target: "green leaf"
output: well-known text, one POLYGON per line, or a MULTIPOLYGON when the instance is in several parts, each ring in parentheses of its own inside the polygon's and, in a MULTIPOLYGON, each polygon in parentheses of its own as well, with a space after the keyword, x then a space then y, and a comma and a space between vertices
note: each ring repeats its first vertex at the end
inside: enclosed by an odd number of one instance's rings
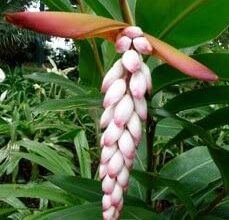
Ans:
MULTIPOLYGON (((196 193, 201 190, 205 188, 210 183, 221 178, 220 172, 219 171, 207 150, 207 147, 196 147, 176 157, 167 163, 160 171, 160 175, 166 178, 178 181, 187 188, 190 194, 196 193)), ((160 190, 156 191, 154 198, 155 200, 162 197, 168 191, 168 187, 167 187, 160 190)))
MULTIPOLYGON (((229 107, 225 107, 218 110, 214 111, 202 119, 194 123, 195 125, 199 126, 205 130, 211 130, 211 129, 219 127, 223 125, 229 124, 229 107)), ((169 141, 168 145, 171 145, 179 142, 183 140, 191 137, 195 135, 198 135, 198 132, 195 130, 190 133, 191 132, 187 129, 183 128, 178 134, 169 141)))
POLYGON ((224 148, 217 148, 219 149, 209 147, 208 149, 213 159, 220 171, 223 179, 226 190, 228 190, 229 188, 229 174, 228 170, 229 164, 229 146, 225 146, 224 148))
MULTIPOLYGON (((90 179, 68 176, 49 176, 48 179, 50 182, 56 185, 70 194, 74 195, 78 198, 84 199, 85 201, 94 202, 101 201, 102 197, 103 193, 102 195, 101 183, 97 181, 90 179)), ((135 206, 146 207, 146 204, 141 200, 131 196, 128 196, 124 198, 126 204, 128 205, 135 206)))
MULTIPOLYGON (((35 219, 38 220, 43 220, 47 219, 50 220, 60 219, 69 220, 76 220, 74 219, 81 220, 101 220, 102 218, 102 213, 101 204, 99 203, 89 203, 91 204, 80 205, 82 206, 77 206, 69 208, 48 214, 42 218, 35 219)), ((156 214, 148 210, 140 208, 134 207, 125 207, 123 213, 123 214, 120 219, 123 220, 152 220, 152 218, 155 220, 163 220, 163 218, 156 214)))
POLYGON ((42 0, 42 2, 48 6, 51 11, 61 11, 70 12, 74 12, 74 9, 71 4, 69 0, 42 0))
POLYGON ((88 40, 84 40, 80 42, 80 49, 81 47, 80 54, 79 68, 80 72, 80 78, 83 84, 87 85, 92 87, 99 88, 101 80, 101 76, 98 69, 95 59, 95 57, 92 50, 93 50, 88 40))
POLYGON ((74 142, 75 146, 79 161, 80 171, 81 177, 87 178, 91 178, 91 160, 89 150, 89 148, 86 136, 84 131, 80 131, 76 136, 74 139, 74 142))
POLYGON ((54 73, 34 73, 32 74, 24 76, 29 79, 35 80, 41 82, 49 83, 53 83, 58 85, 68 90, 74 95, 83 95, 87 93, 83 88, 72 81, 54 73))
POLYGON ((52 186, 47 183, 38 184, 34 183, 24 185, 20 184, 1 184, 0 197, 1 198, 7 198, 12 197, 25 198, 29 197, 34 198, 43 198, 58 202, 62 202, 61 203, 70 205, 78 203, 76 199, 63 191, 62 190, 52 186))
POLYGON ((24 140, 17 142, 19 146, 22 146, 26 148, 30 153, 13 153, 18 156, 32 161, 39 164, 39 165, 43 166, 54 173, 55 174, 61 174, 74 175, 73 169, 73 165, 70 160, 69 160, 65 157, 59 154, 58 153, 58 152, 44 144, 39 143, 39 142, 27 140, 24 140))
POLYGON ((135 206, 133 207, 129 206, 125 206, 127 207, 124 207, 123 213, 121 217, 121 220, 152 220, 164 220, 164 218, 158 214, 155 213, 149 210, 140 208, 135 206))
POLYGON ((92 202, 96 202, 101 200, 102 198, 102 193, 101 186, 100 182, 93 180, 84 178, 68 176, 50 176, 46 178, 52 183, 56 185, 66 191, 70 194, 72 194, 79 198, 85 199, 87 201, 92 202))
POLYGON ((183 110, 190 109, 202 106, 206 106, 212 104, 224 104, 228 103, 229 97, 229 86, 213 86, 215 87, 210 87, 198 89, 180 94, 171 100, 166 103, 163 107, 165 109, 169 112, 176 113, 183 110))
POLYGON ((98 1, 103 5, 112 16, 115 20, 119 20, 122 21, 123 19, 122 20, 122 15, 120 9, 119 0, 114 0, 110 1, 104 0, 96 0, 98 1))
POLYGON ((145 32, 162 39, 174 46, 181 48, 193 46, 210 40, 217 36, 228 26, 229 20, 229 15, 228 11, 229 5, 229 1, 225 0, 188 0, 184 1, 176 0, 140 0, 142 1, 137 1, 136 14, 137 25, 141 26, 145 32), (208 19, 210 15, 211 19, 208 19))
POLYGON ((187 190, 184 186, 183 184, 176 180, 172 180, 164 177, 160 175, 161 176, 156 175, 152 175, 149 173, 136 170, 135 170, 130 173, 138 180, 138 181, 148 189, 154 189, 159 187, 160 186, 165 187, 169 187, 170 191, 172 191, 180 200, 180 201, 184 203, 188 210, 191 216, 194 217, 197 212, 197 211, 192 201, 188 191, 187 190))
POLYGON ((55 100, 48 100, 44 102, 40 105, 34 109, 33 113, 36 115, 37 115, 43 112, 50 111, 60 111, 73 110, 79 108, 87 109, 94 108, 99 108, 101 107, 102 99, 99 95, 85 95, 81 96, 75 96, 70 98, 55 100))
MULTIPOLYGON (((155 94, 159 91, 171 85, 177 84, 186 81, 190 80, 194 80, 194 79, 187 76, 182 73, 178 70, 166 64, 164 64, 154 69, 154 70, 152 74, 153 76, 154 94, 155 94)), ((202 63, 211 69, 219 76, 220 80, 229 80, 229 54, 220 54, 215 53, 211 54, 201 54, 192 56, 192 59, 193 58, 202 63)))
POLYGON ((109 12, 99 0, 85 0, 85 1, 97 15, 109 18, 112 18, 112 16, 109 12))

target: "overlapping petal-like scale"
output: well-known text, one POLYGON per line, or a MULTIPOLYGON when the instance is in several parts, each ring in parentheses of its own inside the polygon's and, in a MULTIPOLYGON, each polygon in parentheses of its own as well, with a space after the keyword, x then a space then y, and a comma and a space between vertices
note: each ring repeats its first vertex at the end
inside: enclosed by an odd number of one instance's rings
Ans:
POLYGON ((121 100, 126 91, 126 83, 124 79, 119 79, 115 81, 114 81, 112 85, 110 86, 105 95, 103 104, 104 108, 111 106, 121 100))
POLYGON ((103 80, 102 86, 101 89, 102 92, 106 92, 110 86, 111 86, 114 81, 122 77, 123 73, 124 69, 123 71, 122 60, 120 59, 117 61, 116 61, 112 68, 111 68, 105 76, 103 80))
POLYGON ((121 36, 116 42, 115 47, 116 45, 116 51, 119 53, 123 53, 130 49, 132 42, 132 41, 129 37, 125 36, 121 36))
POLYGON ((136 50, 141 54, 149 55, 152 54, 153 49, 151 45, 148 40, 144 37, 138 37, 133 40, 133 44, 136 50))
POLYGON ((117 126, 122 127, 128 122, 133 112, 134 108, 134 104, 130 95, 128 94, 126 94, 117 105, 114 112, 114 121, 117 126))
POLYGON ((147 88, 147 84, 145 75, 140 71, 134 74, 132 74, 129 85, 132 96, 137 99, 142 99, 145 95, 147 88))
POLYGON ((122 62, 125 68, 132 73, 135 73, 140 70, 141 66, 141 59, 138 53, 134 50, 129 50, 125 52, 122 57, 122 62))

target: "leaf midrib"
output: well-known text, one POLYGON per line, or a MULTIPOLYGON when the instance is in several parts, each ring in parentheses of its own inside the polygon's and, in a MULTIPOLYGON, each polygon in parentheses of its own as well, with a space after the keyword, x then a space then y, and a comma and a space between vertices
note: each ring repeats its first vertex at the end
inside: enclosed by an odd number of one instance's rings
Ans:
MULTIPOLYGON (((192 172, 208 164, 213 163, 213 160, 211 159, 206 160, 204 163, 198 164, 200 165, 196 166, 188 171, 189 172, 186 172, 182 175, 177 178, 176 180, 179 181, 186 176, 192 172)), ((165 187, 159 194, 157 194, 156 198, 160 197, 164 192, 168 190, 169 187, 165 187)))
POLYGON ((198 0, 192 4, 188 7, 173 20, 170 23, 159 35, 159 37, 160 39, 165 38, 166 35, 170 33, 172 29, 176 27, 182 20, 194 11, 205 1, 207 0, 198 0))

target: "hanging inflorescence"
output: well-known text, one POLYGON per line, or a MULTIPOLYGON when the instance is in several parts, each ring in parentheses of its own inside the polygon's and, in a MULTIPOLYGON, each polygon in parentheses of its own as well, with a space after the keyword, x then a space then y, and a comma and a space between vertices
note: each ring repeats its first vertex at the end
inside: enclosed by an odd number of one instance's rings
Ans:
POLYGON ((146 92, 150 93, 152 89, 151 73, 148 67, 143 61, 141 54, 152 54, 152 48, 150 44, 143 34, 142 30, 138 27, 131 26, 123 30, 116 40, 116 49, 118 53, 123 53, 122 58, 118 60, 108 72, 104 78, 102 86, 102 91, 105 95, 103 106, 106 109, 102 115, 100 125, 104 132, 101 138, 101 143, 102 151, 100 165, 100 178, 102 181, 102 189, 104 193, 102 202, 103 210, 103 220, 118 220, 123 206, 123 192, 127 191, 128 185, 129 171, 132 167, 136 152, 136 148, 141 140, 142 130, 141 120, 144 121, 147 119, 147 103, 145 97, 146 92))

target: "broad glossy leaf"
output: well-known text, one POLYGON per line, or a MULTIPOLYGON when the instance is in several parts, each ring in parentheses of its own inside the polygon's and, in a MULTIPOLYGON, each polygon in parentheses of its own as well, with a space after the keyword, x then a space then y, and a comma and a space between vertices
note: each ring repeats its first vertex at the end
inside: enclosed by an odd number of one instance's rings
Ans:
POLYGON ((27 198, 25 197, 38 198, 45 198, 54 201, 59 202, 70 205, 78 203, 77 199, 70 195, 66 193, 62 190, 52 186, 47 183, 39 184, 33 183, 29 183, 31 184, 1 184, 0 197, 9 198, 7 197, 27 198))
MULTIPOLYGON (((193 79, 181 73, 179 70, 172 67, 166 64, 163 64, 155 69, 152 74, 153 76, 154 94, 163 89, 171 85, 177 84, 188 80, 193 80, 193 79)), ((192 56, 194 59, 202 63, 211 69, 218 75, 220 80, 229 80, 229 54, 212 53, 212 54, 208 53, 210 54, 201 54, 192 56)))
POLYGON ((188 210, 191 216, 195 216, 195 215, 197 212, 193 203, 190 196, 189 192, 183 184, 176 180, 172 180, 167 178, 165 178, 161 175, 152 175, 149 173, 136 170, 135 170, 131 172, 131 175, 135 178, 143 185, 148 189, 155 189, 159 187, 169 187, 170 191, 172 191, 180 200, 180 201, 184 203, 188 210))
POLYGON ((70 1, 68 0, 42 0, 43 3, 47 5, 50 10, 55 11, 60 11, 73 12, 74 10, 74 8, 72 6, 70 1))
POLYGON ((70 98, 55 100, 48 100, 44 102, 33 110, 34 114, 36 115, 42 112, 49 111, 58 111, 73 110, 79 108, 87 109, 94 108, 100 108, 101 106, 102 99, 100 96, 94 95, 85 95, 81 96, 75 96, 70 98))
MULTIPOLYGON (((178 181, 186 187, 190 194, 196 193, 201 190, 205 188, 208 184, 221 178, 220 172, 216 166, 209 153, 207 147, 196 147, 176 157, 172 160, 167 163, 160 171, 160 175, 166 178, 178 181)), ((162 198, 168 190, 167 186, 166 188, 156 191, 154 199, 162 198)))
POLYGON ((72 81, 54 73, 33 73, 29 75, 24 76, 27 77, 25 78, 31 79, 42 82, 46 82, 53 83, 59 85, 64 88, 70 91, 72 94, 77 95, 82 95, 87 93, 84 88, 83 88, 72 81))
MULTIPOLYGON (((210 130, 224 125, 229 124, 229 107, 225 107, 227 108, 222 108, 218 110, 214 111, 202 119, 196 122, 195 124, 199 126, 205 130, 210 130)), ((176 136, 172 138, 169 142, 170 145, 177 143, 194 135, 198 135, 198 132, 194 130, 191 134, 188 129, 183 128, 176 136)))
POLYGON ((20 27, 30 29, 42 33, 62 37, 76 39, 80 39, 96 37, 102 37, 109 40, 114 40, 119 32, 119 28, 120 29, 126 28, 127 24, 110 19, 102 17, 87 14, 77 13, 53 12, 24 12, 20 13, 13 13, 5 15, 5 19, 10 23, 14 24, 20 27))
POLYGON ((194 78, 195 78, 208 81, 217 81, 218 77, 214 74, 214 72, 202 64, 188 56, 183 53, 175 48, 164 42, 152 36, 145 34, 147 35, 145 35, 151 44, 154 49, 153 53, 161 59, 165 61, 170 65, 176 68, 182 72, 194 78))
POLYGON ((174 113, 188 109, 196 108, 197 107, 204 106, 212 104, 224 104, 228 103, 229 97, 229 86, 215 86, 211 87, 203 88, 183 93, 177 96, 166 103, 163 107, 164 108, 168 111, 174 113))
POLYGON ((229 16, 228 11, 229 5, 229 1, 225 0, 186 0, 182 1, 178 0, 143 0, 137 1, 136 16, 137 24, 143 28, 148 33, 162 39, 171 44, 177 47, 188 47, 208 41, 218 36, 220 32, 228 26, 229 22, 229 16))

